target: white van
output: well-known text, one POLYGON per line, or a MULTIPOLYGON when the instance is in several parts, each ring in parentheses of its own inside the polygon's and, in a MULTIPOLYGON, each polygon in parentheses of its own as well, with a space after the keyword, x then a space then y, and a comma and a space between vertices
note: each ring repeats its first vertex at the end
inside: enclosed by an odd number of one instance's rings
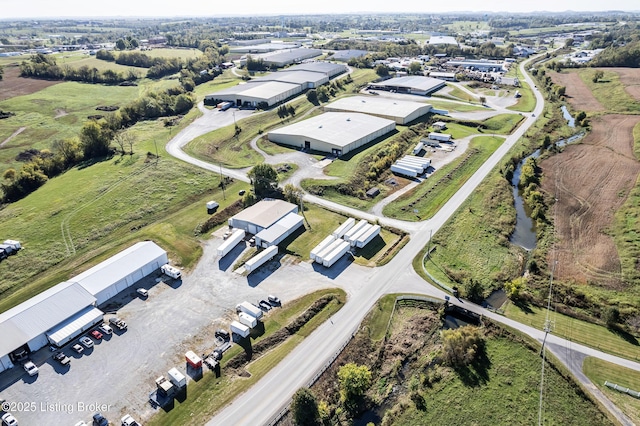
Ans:
POLYGON ((174 279, 180 279, 181 275, 181 271, 178 269, 168 264, 164 264, 161 268, 162 273, 174 279))

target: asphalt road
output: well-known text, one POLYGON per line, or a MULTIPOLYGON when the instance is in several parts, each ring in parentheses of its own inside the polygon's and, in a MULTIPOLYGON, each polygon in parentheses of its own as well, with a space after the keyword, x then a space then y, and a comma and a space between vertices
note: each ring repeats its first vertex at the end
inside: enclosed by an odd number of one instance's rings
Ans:
MULTIPOLYGON (((336 286, 350 288, 348 301, 342 309, 301 343, 261 380, 254 386, 221 411, 207 424, 212 426, 224 424, 243 425, 267 424, 287 407, 294 392, 301 387, 306 386, 323 367, 329 363, 338 352, 350 339, 367 313, 382 295, 393 292, 413 291, 441 299, 446 295, 443 291, 425 282, 413 271, 411 263, 414 257, 428 242, 431 233, 437 232, 449 219, 488 174, 534 123, 543 111, 544 103, 543 97, 525 71, 526 62, 521 65, 522 74, 535 93, 537 103, 533 113, 523 113, 525 119, 519 127, 454 195, 432 219, 417 223, 409 223, 372 215, 316 197, 305 195, 305 200, 358 217, 364 218, 407 230, 411 235, 411 240, 389 264, 375 269, 374 273, 366 273, 359 277, 361 285, 355 289, 347 284, 353 279, 353 274, 342 273, 332 278, 336 286)), ((582 358, 585 354, 639 370, 640 364, 609 355, 550 335, 548 341, 552 352, 557 353, 562 348, 571 347, 573 358, 558 356, 576 376, 581 374, 582 358)), ((196 135, 204 134, 206 129, 222 127, 224 121, 214 124, 207 122, 204 117, 195 121, 193 130, 190 126, 174 138, 167 147, 168 152, 183 160, 218 173, 219 167, 189 157, 180 149, 196 135)), ((455 303, 517 329, 538 340, 542 340, 543 332, 492 313, 469 302, 460 301, 455 303)), ((626 425, 628 419, 612 404, 607 404, 608 408, 626 425)), ((234 178, 246 180, 240 171, 223 169, 222 173, 227 173, 234 178)))

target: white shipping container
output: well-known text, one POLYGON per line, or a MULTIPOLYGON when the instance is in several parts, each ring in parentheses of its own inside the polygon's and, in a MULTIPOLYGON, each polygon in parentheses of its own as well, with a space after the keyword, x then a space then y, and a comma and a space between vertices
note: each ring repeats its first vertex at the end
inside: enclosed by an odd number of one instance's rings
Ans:
POLYGON ((372 241, 380 232, 381 228, 379 225, 375 225, 371 228, 356 241, 356 247, 361 248, 365 247, 368 243, 372 241))
POLYGON ((361 220, 345 234, 343 238, 344 238, 345 241, 350 241, 351 237, 356 233, 364 226, 368 224, 368 223, 365 219, 361 220))
POLYGON ((332 235, 328 236, 324 240, 311 250, 310 255, 311 260, 315 260, 318 254, 319 253, 325 248, 329 245, 336 240, 336 237, 332 235))
POLYGON ((350 244, 344 240, 340 246, 327 256, 323 261, 323 266, 330 267, 340 259, 344 254, 348 252, 350 248, 350 244))
POLYGON ((413 154, 419 154, 424 148, 424 144, 421 142, 419 142, 414 148, 413 150, 413 154))
POLYGON ((357 233, 353 235, 349 241, 351 246, 355 246, 356 245, 356 241, 370 229, 374 226, 372 225, 367 223, 367 225, 361 228, 357 233))
POLYGON ((417 176, 417 172, 415 170, 396 165, 395 164, 390 167, 391 171, 397 174, 410 177, 415 177, 417 176))
POLYGON ((236 306, 236 311, 239 312, 244 312, 256 318, 256 319, 260 319, 263 315, 263 314, 262 310, 258 307, 246 301, 244 301, 236 306))
POLYGON ((315 262, 319 263, 323 263, 323 259, 340 245, 343 240, 339 239, 336 239, 330 244, 319 252, 316 256, 315 262))
POLYGON ((237 334, 243 338, 249 336, 250 332, 250 328, 242 324, 237 321, 232 321, 230 325, 230 328, 233 333, 237 334))
POLYGON ((244 239, 245 235, 245 231, 241 229, 237 229, 217 248, 217 255, 223 257, 227 255, 238 243, 244 239))
POLYGON ((333 236, 337 238, 341 238, 346 232, 354 226, 356 222, 354 218, 349 218, 335 230, 332 234, 333 236))
POLYGON ((411 156, 404 156, 398 161, 409 162, 414 163, 419 165, 425 169, 429 167, 431 161, 432 160, 419 157, 411 156))
POLYGON ((252 272, 265 263, 275 257, 278 252, 278 246, 273 245, 267 248, 257 255, 247 261, 244 265, 245 270, 248 272, 252 272))
POLYGON ((241 313, 238 313, 239 322, 249 327, 249 328, 253 328, 257 326, 257 320, 255 317, 244 312, 239 312, 241 313))
POLYGON ((169 380, 178 388, 182 388, 187 385, 186 384, 186 377, 178 370, 174 367, 169 370, 168 373, 169 380))
POLYGON ((411 162, 407 162, 399 160, 400 161, 396 161, 395 165, 415 170, 417 174, 419 174, 423 173, 424 169, 419 165, 411 162))

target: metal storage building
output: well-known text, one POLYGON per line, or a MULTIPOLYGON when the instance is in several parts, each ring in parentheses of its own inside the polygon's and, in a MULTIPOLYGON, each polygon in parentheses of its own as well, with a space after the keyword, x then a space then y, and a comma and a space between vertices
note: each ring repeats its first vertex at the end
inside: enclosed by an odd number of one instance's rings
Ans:
POLYGON ((50 343, 59 347, 64 345, 81 334, 102 321, 104 317, 104 313, 100 310, 92 306, 90 306, 64 321, 55 327, 49 332, 46 334, 50 343))
POLYGON ((329 77, 325 73, 312 71, 305 71, 301 70, 297 71, 291 71, 285 70, 281 71, 275 72, 265 76, 256 78, 247 82, 249 84, 253 84, 268 81, 277 81, 287 83, 298 84, 302 86, 302 90, 319 87, 321 85, 329 82, 329 77))
POLYGON ((321 152, 327 152, 337 156, 343 155, 380 137, 387 134, 395 129, 395 122, 391 120, 375 117, 366 114, 356 113, 328 112, 267 133, 268 139, 273 142, 321 152))
POLYGON ((298 207, 294 204, 281 200, 269 199, 265 199, 245 209, 227 220, 230 227, 242 229, 251 234, 256 234, 264 229, 268 228, 288 214, 298 212, 298 207))
POLYGON ((19 349, 24 348, 34 352, 50 343, 47 338, 47 332, 69 318, 86 309, 96 304, 96 298, 77 283, 68 281, 61 283, 37 295, 0 315, 0 372, 13 366, 10 354, 19 349))
POLYGON ((395 91, 398 93, 404 93, 424 96, 432 93, 440 89, 446 85, 445 81, 429 77, 419 76, 404 76, 389 79, 376 83, 371 83, 370 86, 380 90, 395 91))
POLYGON ((77 282, 92 295, 96 297, 98 305, 102 304, 112 297, 158 269, 163 265, 168 263, 167 252, 151 241, 139 242, 73 278, 72 281, 77 282))
POLYGON ((281 67, 303 61, 303 60, 313 58, 322 55, 322 50, 318 49, 306 48, 299 47, 299 48, 277 51, 260 55, 257 57, 263 60, 265 65, 270 66, 281 67))
POLYGON ((393 120, 398 124, 403 125, 412 121, 431 112, 431 105, 418 102, 384 98, 369 96, 353 96, 340 99, 328 104, 324 107, 324 111, 339 112, 358 112, 367 114, 382 118, 393 120))
POLYGON ((211 99, 234 102, 238 106, 246 105, 255 107, 262 102, 266 102, 268 106, 284 101, 302 92, 302 85, 277 81, 261 81, 263 82, 247 83, 237 85, 206 96, 207 99, 211 99))
POLYGON ((284 240, 302 226, 303 226, 303 217, 295 213, 289 213, 268 228, 261 231, 255 235, 255 240, 256 246, 266 248, 275 245, 277 245, 284 240))
POLYGON ((336 76, 348 72, 348 67, 342 64, 337 64, 328 62, 318 61, 314 61, 292 66, 285 69, 288 71, 308 71, 321 72, 327 75, 330 79, 336 76))

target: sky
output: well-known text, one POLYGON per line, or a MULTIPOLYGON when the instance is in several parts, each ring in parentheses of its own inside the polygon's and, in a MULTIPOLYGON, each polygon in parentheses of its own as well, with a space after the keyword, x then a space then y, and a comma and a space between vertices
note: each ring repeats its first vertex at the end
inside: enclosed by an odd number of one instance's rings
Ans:
POLYGON ((142 1, 138 0, 111 0, 106 2, 86 0, 0 0, 0 19, 17 18, 97 17, 111 17, 115 16, 132 17, 222 16, 239 15, 309 14, 324 13, 339 14, 365 12, 401 13, 433 13, 466 11, 519 12, 546 11, 600 11, 607 10, 640 11, 640 2, 636 0, 520 0, 513 1, 501 0, 456 0, 451 2, 432 0, 412 0, 398 3, 391 1, 369 0, 243 0, 236 2, 221 0, 142 1))

